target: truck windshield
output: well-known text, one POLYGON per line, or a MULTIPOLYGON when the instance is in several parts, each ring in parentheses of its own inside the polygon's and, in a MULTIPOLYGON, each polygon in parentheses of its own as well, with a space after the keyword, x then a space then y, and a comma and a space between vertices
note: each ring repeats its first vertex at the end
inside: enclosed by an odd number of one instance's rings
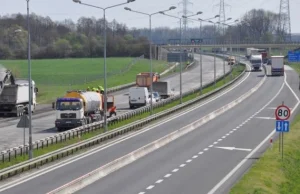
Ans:
POLYGON ((251 60, 251 63, 261 63, 263 61, 259 60, 251 60))
POLYGON ((57 110, 80 110, 82 107, 81 102, 57 102, 56 107, 57 110))

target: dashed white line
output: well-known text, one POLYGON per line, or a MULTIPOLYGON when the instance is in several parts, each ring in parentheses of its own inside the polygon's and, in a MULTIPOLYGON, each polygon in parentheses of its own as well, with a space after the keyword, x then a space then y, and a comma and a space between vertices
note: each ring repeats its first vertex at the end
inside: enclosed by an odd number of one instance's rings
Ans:
POLYGON ((214 142, 213 144, 218 144, 218 142, 214 142))
POLYGON ((232 131, 229 132, 230 134, 234 132, 232 131))
POLYGON ((232 130, 234 131, 238 130, 236 129, 236 128, 232 130))
POLYGON ((192 157, 194 159, 198 157, 199 156, 195 155, 192 157))
POLYGON ((155 183, 159 184, 159 183, 163 182, 163 179, 160 179, 155 182, 155 183))
POLYGON ((226 136, 229 136, 231 134, 227 133, 226 136))
POLYGON ((214 145, 212 145, 208 146, 208 147, 212 148, 214 145))
POLYGON ((204 151, 208 151, 209 149, 210 148, 205 148, 204 151))
POLYGON ((221 137, 224 139, 227 137, 225 136, 221 137))
POLYGON ((185 162, 189 163, 193 160, 190 159, 185 162))
POLYGON ((173 174, 167 174, 163 177, 167 178, 171 176, 173 174))
POLYGON ((222 141, 222 139, 218 139, 218 141, 222 141))
POLYGON ((181 164, 180 167, 182 167, 186 166, 186 164, 181 164))
POLYGON ((239 129, 240 127, 241 126, 237 126, 236 129, 239 129))
POLYGON ((140 192, 137 194, 145 194, 145 192, 140 192))
POLYGON ((172 172, 176 172, 180 169, 175 169, 173 170, 172 171, 172 172))
POLYGON ((204 153, 202 152, 197 153, 200 155, 204 153))
POLYGON ((150 190, 156 186, 153 185, 151 185, 149 186, 145 189, 150 190))

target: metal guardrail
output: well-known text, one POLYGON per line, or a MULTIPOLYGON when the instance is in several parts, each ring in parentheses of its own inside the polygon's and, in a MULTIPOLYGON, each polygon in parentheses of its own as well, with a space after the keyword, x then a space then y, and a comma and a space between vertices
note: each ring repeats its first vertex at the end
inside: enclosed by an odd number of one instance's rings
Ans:
MULTIPOLYGON (((53 144, 61 143, 67 139, 78 137, 85 133, 89 133, 94 130, 94 125, 101 129, 103 121, 99 121, 101 122, 96 122, 89 125, 88 124, 86 129, 84 126, 76 128, 44 138, 33 142, 33 149, 38 150, 53 144)), ((3 151, 1 151, 1 156, 0 161, 4 162, 6 160, 10 162, 12 158, 16 158, 19 156, 23 156, 29 153, 29 143, 24 145, 20 145, 3 151)), ((119 122, 144 113, 150 111, 150 105, 145 106, 114 117, 108 119, 108 124, 119 122)), ((154 104, 153 108, 163 106, 175 100, 179 99, 179 95, 174 96, 158 103, 154 104)), ((182 94, 185 96, 193 93, 198 90, 193 89, 182 94)), ((210 86, 215 82, 212 82, 202 87, 208 87, 210 86)), ((217 81, 223 78, 222 75, 217 81)), ((121 86, 122 87, 127 87, 125 85, 121 86)), ((230 73, 229 71, 225 76, 230 73)), ((169 71, 165 71, 166 74, 169 71)))
MULTIPOLYGON (((171 114, 208 97, 226 88, 232 84, 237 80, 242 77, 245 72, 245 69, 239 76, 222 87, 214 90, 206 94, 200 96, 194 99, 181 104, 156 114, 140 120, 134 122, 113 130, 96 136, 87 140, 68 146, 44 155, 38 157, 4 169, 0 171, 0 180, 2 180, 31 169, 69 155, 81 149, 92 146, 126 133, 130 131, 135 130, 142 127, 150 122, 163 117, 164 116, 171 114)), ((65 141, 68 139, 79 137, 83 134, 91 132, 97 130, 102 127, 103 122, 98 122, 84 126, 61 133, 45 139, 34 142, 35 148, 38 149, 49 146, 49 141, 53 144, 65 141)), ((146 106, 124 114, 119 116, 118 118, 112 118, 108 119, 108 124, 111 125, 134 116, 142 114, 150 111, 150 106, 146 106)), ((154 108, 163 106, 171 102, 180 98, 178 95, 166 100, 159 103, 153 104, 154 108)), ((4 154, 7 154, 11 156, 11 152, 15 152, 14 157, 17 157, 17 153, 19 153, 15 151, 20 147, 16 147, 6 153, 2 152, 2 157, 4 161, 4 154)), ((184 96, 197 92, 201 89, 199 87, 184 93, 184 96)), ((21 149, 21 155, 28 153, 28 147, 25 152, 21 149)), ((208 84, 207 83, 206 87, 211 85, 214 83, 212 82, 208 84)), ((218 80, 222 79, 224 77, 220 77, 218 80)), ((229 71, 226 76, 230 73, 229 71)))

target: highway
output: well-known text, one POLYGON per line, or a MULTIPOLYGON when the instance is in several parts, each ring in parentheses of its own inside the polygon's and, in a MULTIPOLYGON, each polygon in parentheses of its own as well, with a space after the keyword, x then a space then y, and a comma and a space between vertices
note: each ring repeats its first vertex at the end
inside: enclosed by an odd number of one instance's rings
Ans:
MULTIPOLYGON (((241 155, 234 157, 231 155, 238 152, 211 148, 202 155, 206 157, 199 156, 195 159, 185 162, 191 159, 208 146, 216 142, 238 125, 254 113, 273 97, 278 90, 283 81, 283 77, 268 77, 260 89, 243 102, 227 112, 215 119, 202 126, 198 129, 182 137, 160 149, 129 165, 107 176, 77 193, 134 193, 145 192, 160 193, 205 193, 215 185, 222 177, 225 172, 232 170, 221 164, 215 165, 216 163, 225 162, 224 165, 235 165, 241 155), (193 188, 199 187, 200 183, 203 187, 203 192, 195 191, 184 185, 193 184, 193 188), (160 191, 158 187, 151 187, 156 181, 160 182, 161 187, 165 184, 165 188, 160 191), (172 181, 172 180, 178 184, 170 186, 164 177, 165 175, 172 181), (200 166, 189 169, 189 165, 193 165, 197 162, 200 162, 200 166), (207 179, 208 184, 201 183, 203 179, 207 179), (179 176, 179 173, 184 173, 184 176, 179 176), (187 165, 184 167, 178 167, 183 164, 187 165), (177 174, 173 174, 172 170, 175 170, 177 174), (193 176, 200 176, 200 178, 193 178, 193 176), (227 160, 222 159, 229 156, 227 160), (163 182, 158 181, 164 178, 163 182), (264 90, 268 90, 267 94, 264 90)), ((179 113, 162 120, 157 124, 144 128, 137 135, 132 134, 126 141, 117 141, 106 146, 102 146, 86 153, 73 157, 49 167, 45 167, 20 177, 15 177, 14 180, 5 186, 6 190, 0 186, 0 193, 46 193, 63 185, 97 168, 106 164, 183 127, 227 104, 245 93, 258 84, 263 79, 263 72, 248 72, 243 79, 230 88, 220 94, 216 94, 212 99, 208 99, 183 113, 179 113)), ((270 128, 262 133, 253 135, 251 131, 246 131, 251 139, 248 140, 255 145, 265 134, 270 128)), ((229 146, 241 146, 236 143, 248 142, 247 137, 241 132, 240 139, 234 139, 229 146)), ((218 144, 223 144, 240 131, 236 131, 218 144)), ((244 145, 247 149, 249 145, 244 145)))
MULTIPOLYGON (((0 143, 0 150, 3 150, 18 146, 23 144, 23 129, 16 128, 17 123, 19 122, 19 118, 8 118, 0 120, 0 143)), ((55 116, 55 111, 49 111, 44 113, 34 114, 32 122, 33 128, 33 141, 35 141, 55 134, 58 132, 54 126, 55 116)), ((182 74, 183 88, 183 92, 187 91, 200 86, 200 67, 198 63, 186 71, 182 74)), ((130 111, 128 101, 128 89, 126 89, 110 94, 115 96, 115 100, 118 111, 117 115, 130 111)), ((203 56, 203 84, 213 81, 213 64, 214 58, 209 56, 203 56)), ((179 92, 179 75, 178 74, 174 75, 170 75, 165 78, 171 82, 171 87, 175 89, 175 93, 178 94, 179 92)), ((223 61, 217 57, 216 61, 217 77, 223 76, 223 61)), ((229 71, 229 67, 226 63, 226 72, 229 71)), ((28 134, 28 129, 26 129, 26 134, 28 134)), ((197 55, 194 56, 197 57, 197 55)))

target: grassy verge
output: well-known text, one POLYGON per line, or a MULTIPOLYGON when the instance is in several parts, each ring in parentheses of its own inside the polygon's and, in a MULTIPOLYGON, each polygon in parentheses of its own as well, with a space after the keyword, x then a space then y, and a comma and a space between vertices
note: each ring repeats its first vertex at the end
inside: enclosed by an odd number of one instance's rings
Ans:
MULTIPOLYGON (((81 141, 84 140, 88 139, 97 135, 103 133, 103 129, 99 130, 88 133, 83 134, 80 138, 81 139, 76 138, 69 140, 67 140, 64 142, 53 145, 49 145, 48 147, 44 147, 44 149, 34 150, 34 156, 37 157, 50 152, 81 141)), ((109 130, 115 129, 117 128, 138 120, 145 118, 149 116, 149 113, 145 113, 131 118, 127 120, 122 121, 109 126, 108 127, 109 130)), ((1 160, 0 165, 0 169, 2 169, 22 162, 27 160, 29 156, 26 155, 22 156, 18 156, 15 158, 11 158, 10 162, 9 160, 4 161, 4 164, 1 160)), ((224 85, 224 83, 228 83, 231 79, 231 78, 230 74, 223 79, 217 82, 215 86, 211 86, 203 89, 202 92, 204 94, 224 85)), ((154 109, 154 113, 157 113, 178 105, 180 101, 178 100, 177 100, 162 107, 156 108, 154 109)), ((234 78, 241 74, 243 71, 245 67, 243 66, 238 66, 235 68, 233 68, 232 77, 234 78)), ((195 98, 195 97, 199 97, 200 93, 196 93, 183 97, 183 102, 185 102, 195 98)))
MULTIPOLYGON (((290 132, 284 135, 284 159, 282 160, 278 150, 279 144, 278 140, 273 143, 273 148, 268 149, 263 155, 251 168, 242 178, 231 190, 230 194, 239 194, 243 193, 248 194, 300 194, 300 113, 295 118, 291 126, 290 132)), ((291 65, 299 74, 300 70, 299 66, 300 63, 291 65)))
MULTIPOLYGON (((81 89, 86 89, 88 86, 95 87, 99 85, 103 85, 103 75, 104 63, 102 58, 86 58, 84 59, 60 59, 38 60, 32 60, 32 78, 39 89, 38 99, 38 103, 47 103, 52 102, 55 98, 63 96, 67 90, 81 89)), ((149 61, 145 59, 142 59, 132 64, 132 63, 135 58, 126 57, 128 58, 107 58, 107 86, 112 87, 133 82, 137 73, 149 71, 149 61)), ((27 60, 1 60, 0 64, 13 71, 14 75, 18 77, 26 78, 28 74, 27 69, 27 60)), ((153 72, 161 72, 168 68, 167 62, 153 60, 153 72)))

